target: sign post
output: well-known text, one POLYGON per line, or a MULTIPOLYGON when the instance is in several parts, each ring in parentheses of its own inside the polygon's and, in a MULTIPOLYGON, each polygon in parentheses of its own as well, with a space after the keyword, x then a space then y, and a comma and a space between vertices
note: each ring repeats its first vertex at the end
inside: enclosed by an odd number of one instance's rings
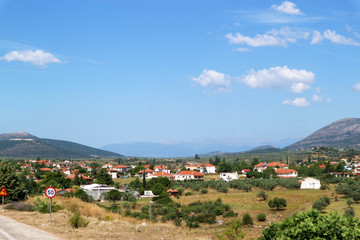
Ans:
POLYGON ((45 192, 45 196, 49 198, 50 200, 50 220, 52 217, 52 197, 53 199, 56 195, 56 191, 55 188, 50 186, 51 187, 46 188, 45 192))
POLYGON ((0 196, 2 196, 2 209, 4 212, 4 198, 5 196, 9 196, 7 191, 5 187, 6 186, 2 186, 2 188, 0 190, 0 196))

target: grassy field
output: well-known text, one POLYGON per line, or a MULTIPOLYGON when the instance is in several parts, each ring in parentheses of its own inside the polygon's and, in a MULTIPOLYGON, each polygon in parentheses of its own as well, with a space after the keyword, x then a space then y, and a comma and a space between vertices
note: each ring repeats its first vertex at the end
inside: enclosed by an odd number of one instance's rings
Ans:
MULTIPOLYGON (((123 216, 119 214, 110 213, 94 204, 86 203, 82 202, 78 199, 72 198, 56 197, 54 200, 65 209, 53 214, 53 219, 49 221, 49 215, 35 212, 20 212, 10 211, 1 213, 54 234, 64 239, 149 239, 216 239, 215 233, 223 232, 224 224, 220 224, 208 225, 200 224, 200 228, 190 229, 183 223, 181 227, 175 227, 172 222, 166 223, 150 223, 145 220, 139 220, 123 216), (75 229, 71 228, 68 222, 73 212, 80 208, 81 215, 86 217, 90 222, 89 227, 82 229, 75 229), (141 225, 146 222, 145 226, 141 225)), ((238 190, 231 189, 226 194, 210 189, 206 195, 195 191, 193 195, 187 196, 183 196, 178 199, 173 198, 173 200, 182 204, 186 204, 197 201, 213 201, 220 197, 224 203, 229 204, 235 212, 239 214, 240 219, 244 213, 249 213, 253 218, 254 222, 254 226, 250 227, 244 227, 245 239, 256 239, 261 236, 262 230, 272 222, 278 222, 299 211, 305 211, 311 208, 313 202, 323 196, 327 196, 331 198, 331 203, 325 210, 326 212, 337 211, 342 215, 347 206, 345 197, 338 196, 338 201, 335 201, 335 195, 334 186, 331 186, 330 190, 312 190, 286 189, 278 187, 273 191, 266 191, 269 196, 267 201, 260 201, 256 196, 260 189, 255 188, 250 192, 245 192, 238 190), (286 209, 278 211, 268 208, 268 201, 275 197, 284 197, 287 201, 287 205, 286 209), (264 212, 267 216, 267 220, 263 222, 256 221, 256 215, 264 212)), ((136 208, 138 210, 144 205, 149 204, 150 198, 138 200, 136 208)), ((360 217, 360 204, 353 205, 357 217, 360 217)), ((226 223, 230 218, 223 219, 221 216, 218 220, 224 220, 226 223)))

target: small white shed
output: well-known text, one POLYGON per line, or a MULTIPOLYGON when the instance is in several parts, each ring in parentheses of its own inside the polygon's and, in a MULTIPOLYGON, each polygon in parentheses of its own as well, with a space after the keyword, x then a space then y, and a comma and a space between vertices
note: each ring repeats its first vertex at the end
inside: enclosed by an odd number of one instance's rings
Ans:
POLYGON ((320 180, 318 180, 313 178, 307 177, 309 178, 305 178, 301 183, 300 189, 320 189, 321 185, 320 180))

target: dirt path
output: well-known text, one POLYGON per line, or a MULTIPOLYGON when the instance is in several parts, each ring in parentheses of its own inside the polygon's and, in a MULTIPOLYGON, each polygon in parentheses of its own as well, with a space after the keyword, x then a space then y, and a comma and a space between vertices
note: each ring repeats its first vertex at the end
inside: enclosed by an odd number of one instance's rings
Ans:
MULTIPOLYGON (((21 240, 25 239, 30 240, 60 240, 51 234, 30 226, 16 221, 10 218, 3 216, 0 212, 0 240, 6 239, 9 240, 21 240)), ((36 221, 36 219, 33 220, 36 221)))

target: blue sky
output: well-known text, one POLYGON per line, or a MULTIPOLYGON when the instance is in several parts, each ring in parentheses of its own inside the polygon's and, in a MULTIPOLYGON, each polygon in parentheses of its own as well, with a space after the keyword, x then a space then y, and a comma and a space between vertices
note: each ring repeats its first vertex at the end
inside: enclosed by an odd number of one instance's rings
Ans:
POLYGON ((88 1, 8 1, 0 0, 0 106, 1 112, 0 133, 24 131, 40 137, 68 140, 99 148, 107 144, 137 141, 166 142, 197 141, 217 141, 242 145, 254 145, 286 139, 300 139, 331 122, 346 117, 360 117, 358 106, 360 98, 360 3, 354 0, 334 1, 325 0, 311 1, 198 0, 88 1))

